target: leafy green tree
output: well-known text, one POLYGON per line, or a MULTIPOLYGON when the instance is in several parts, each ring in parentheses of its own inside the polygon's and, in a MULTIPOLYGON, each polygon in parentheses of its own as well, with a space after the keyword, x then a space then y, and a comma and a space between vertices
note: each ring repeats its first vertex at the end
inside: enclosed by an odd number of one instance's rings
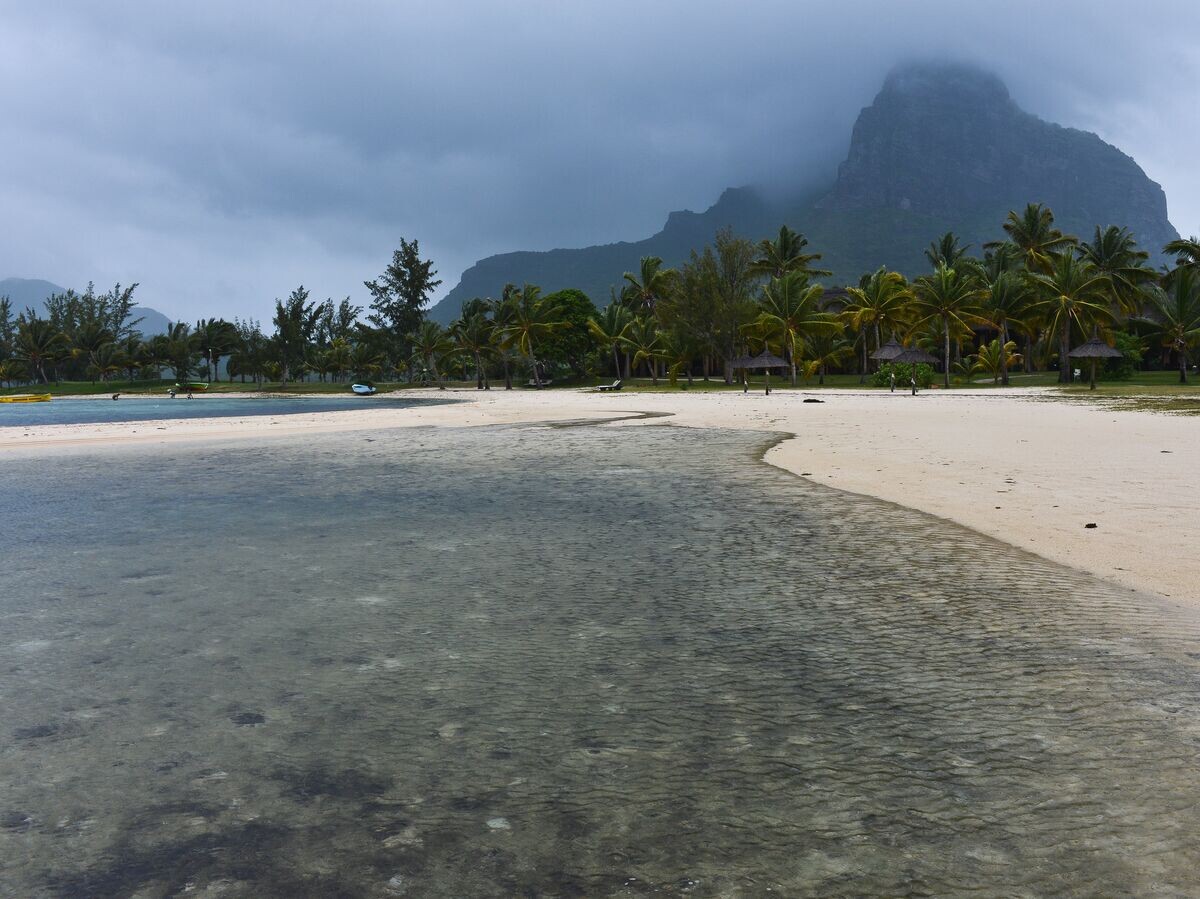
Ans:
POLYGON ((280 383, 285 387, 290 378, 302 368, 310 340, 318 322, 319 310, 316 302, 309 302, 309 291, 301 285, 284 301, 276 300, 276 308, 273 320, 275 331, 273 339, 280 367, 280 383))
POLYGON ((920 277, 913 283, 913 297, 914 329, 935 322, 940 324, 944 341, 944 387, 950 387, 950 347, 951 331, 956 325, 967 328, 983 320, 981 304, 985 294, 974 277, 962 270, 939 265, 932 274, 920 277))
POLYGON ((1144 320, 1150 336, 1161 346, 1177 353, 1180 384, 1187 384, 1187 368, 1191 352, 1200 342, 1200 270, 1181 265, 1166 282, 1166 289, 1155 287, 1148 294, 1148 313, 1144 320))
POLYGON ((8 358, 12 353, 16 330, 16 320, 13 313, 10 298, 6 296, 0 296, 0 361, 8 358))
POLYGON ((614 364, 614 377, 621 378, 621 370, 618 349, 622 335, 633 319, 633 315, 629 308, 614 300, 601 312, 591 318, 587 324, 588 330, 596 344, 602 349, 611 351, 614 364))
POLYGON ((1048 331, 1057 336, 1059 348, 1059 383, 1072 382, 1072 367, 1069 356, 1072 328, 1082 335, 1113 320, 1111 306, 1112 284, 1110 278, 1095 267, 1092 263, 1068 251, 1050 255, 1048 271, 1031 276, 1040 295, 1040 305, 1046 318, 1048 331))
POLYGON ((809 241, 802 235, 783 224, 775 240, 763 239, 757 246, 757 255, 750 267, 751 274, 764 275, 770 278, 781 278, 790 273, 797 272, 804 274, 811 278, 832 275, 829 271, 813 268, 811 264, 822 259, 821 253, 804 253, 809 241))
POLYGON ((569 288, 547 295, 544 300, 558 310, 557 317, 567 326, 553 332, 542 343, 540 351, 543 358, 556 363, 565 363, 571 370, 576 379, 587 376, 587 359, 596 347, 589 329, 589 324, 599 312, 588 296, 578 289, 569 288))
POLYGON ((392 261, 377 280, 363 282, 372 296, 370 321, 377 327, 388 330, 395 338, 414 333, 424 315, 425 307, 432 293, 442 282, 436 275, 432 261, 420 259, 418 240, 408 241, 402 238, 398 249, 394 252, 392 261))
POLYGON ((796 386, 798 358, 803 349, 803 341, 809 335, 819 333, 838 333, 842 329, 837 316, 821 310, 821 299, 825 289, 820 284, 811 284, 805 271, 793 270, 780 277, 775 277, 764 287, 761 304, 762 311, 756 321, 764 338, 769 342, 776 341, 784 348, 789 361, 791 386, 796 386))

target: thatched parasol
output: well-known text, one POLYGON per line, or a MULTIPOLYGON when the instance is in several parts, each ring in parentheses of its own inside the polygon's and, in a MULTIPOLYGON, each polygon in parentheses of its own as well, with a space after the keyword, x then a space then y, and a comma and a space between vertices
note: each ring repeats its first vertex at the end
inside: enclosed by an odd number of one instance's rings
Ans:
POLYGON ((911 364, 922 363, 926 363, 932 365, 936 365, 938 360, 928 352, 922 348, 918 347, 908 347, 903 349, 889 360, 895 363, 907 363, 911 364))
POLYGON ((895 361, 896 356, 900 354, 905 348, 892 336, 889 341, 872 353, 870 357, 871 359, 882 362, 888 362, 895 361))
MULTIPOLYGON (((735 369, 765 369, 765 391, 768 396, 770 392, 769 380, 771 368, 779 368, 788 366, 787 361, 765 350, 757 356, 743 356, 734 358, 731 362, 731 367, 735 369)), ((744 381, 744 392, 748 391, 748 383, 744 381)))
POLYGON ((1090 389, 1095 389, 1096 381, 1097 360, 1107 358, 1122 358, 1123 354, 1118 350, 1110 346, 1098 337, 1094 337, 1068 353, 1069 358, 1090 359, 1090 389))

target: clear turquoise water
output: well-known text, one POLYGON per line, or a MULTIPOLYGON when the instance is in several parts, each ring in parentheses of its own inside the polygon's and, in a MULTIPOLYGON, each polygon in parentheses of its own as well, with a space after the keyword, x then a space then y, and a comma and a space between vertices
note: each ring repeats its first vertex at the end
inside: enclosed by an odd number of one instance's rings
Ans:
POLYGON ((766 436, 669 427, 406 430, 77 455, 47 478, 44 464, 0 464, 0 896, 529 896, 1196 895, 1200 809, 1200 630, 1194 617, 922 515, 814 485, 755 461, 766 436))
POLYGON ((315 395, 288 397, 272 396, 255 397, 207 396, 196 394, 190 401, 182 394, 175 398, 123 396, 115 402, 108 396, 97 398, 62 398, 40 403, 0 403, 0 427, 25 427, 35 425, 142 421, 173 418, 239 417, 353 410, 368 408, 403 408, 423 403, 447 401, 433 398, 420 398, 379 396, 367 398, 350 395, 315 395))

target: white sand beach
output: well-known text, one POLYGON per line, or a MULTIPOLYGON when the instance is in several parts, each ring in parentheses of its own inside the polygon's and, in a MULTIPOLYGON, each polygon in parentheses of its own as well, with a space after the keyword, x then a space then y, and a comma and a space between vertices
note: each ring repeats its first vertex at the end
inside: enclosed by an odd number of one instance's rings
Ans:
POLYGON ((925 392, 915 398, 905 393, 835 391, 756 393, 601 394, 578 391, 429 391, 428 395, 464 401, 453 405, 272 416, 9 428, 0 431, 0 458, 32 455, 55 461, 78 451, 118 451, 123 447, 197 440, 210 441, 410 426, 461 426, 626 416, 641 412, 666 413, 671 417, 619 421, 613 427, 672 425, 700 428, 735 428, 794 434, 768 453, 767 461, 829 487, 865 494, 956 522, 1057 562, 1083 569, 1123 586, 1200 605, 1200 466, 1200 416, 1176 416, 1140 411, 1116 411, 1038 390, 925 392))

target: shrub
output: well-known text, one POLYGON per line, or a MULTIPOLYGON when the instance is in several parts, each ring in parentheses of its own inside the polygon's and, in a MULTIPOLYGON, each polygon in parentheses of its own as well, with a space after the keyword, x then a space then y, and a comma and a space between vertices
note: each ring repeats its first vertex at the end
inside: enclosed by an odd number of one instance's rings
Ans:
MULTIPOLYGON (((872 377, 872 385, 879 387, 887 387, 890 383, 889 375, 893 372, 896 376, 896 384, 898 389, 908 389, 912 375, 913 365, 909 363, 884 363, 872 377)), ((931 366, 925 363, 916 363, 916 369, 917 387, 924 389, 929 388, 933 382, 934 372, 931 366)))

